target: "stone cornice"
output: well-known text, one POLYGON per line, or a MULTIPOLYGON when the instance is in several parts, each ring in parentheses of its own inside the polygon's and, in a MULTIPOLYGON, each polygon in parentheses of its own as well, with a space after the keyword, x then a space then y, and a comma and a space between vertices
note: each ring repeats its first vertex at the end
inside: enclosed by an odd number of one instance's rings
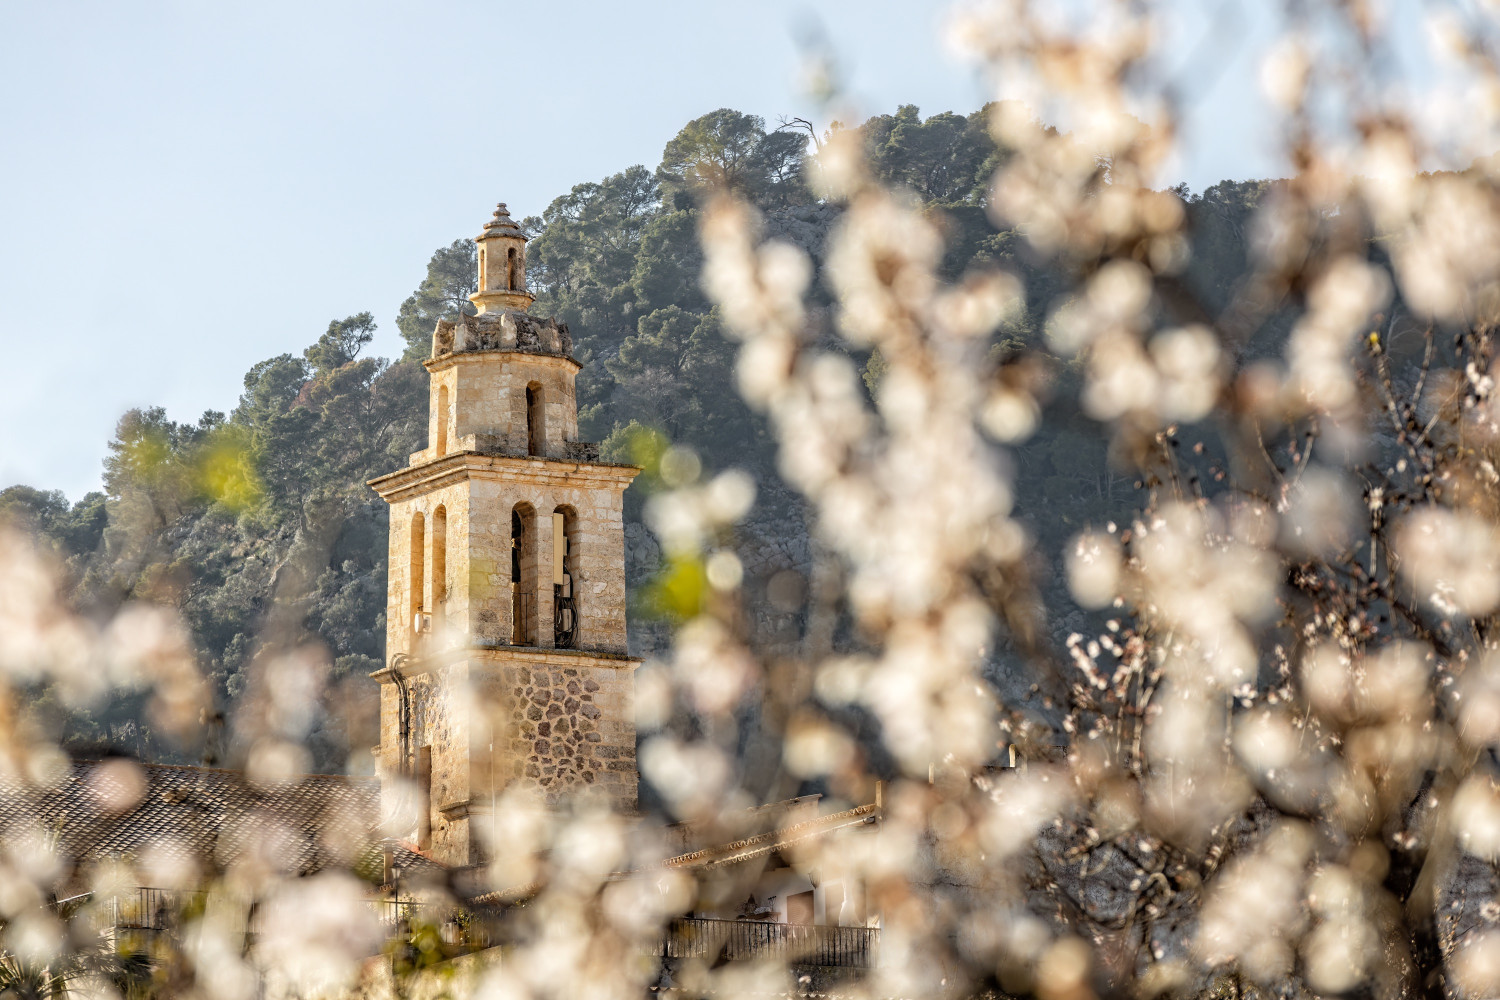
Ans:
POLYGON ((439 372, 462 362, 483 360, 487 359, 505 361, 522 358, 559 367, 571 367, 575 374, 582 369, 582 364, 570 356, 539 351, 513 348, 498 349, 451 351, 422 362, 424 366, 430 373, 439 372))
POLYGON ((466 819, 471 813, 472 802, 468 799, 452 800, 440 806, 438 811, 450 820, 466 819))
POLYGON ((481 653, 485 659, 519 660, 531 664, 544 664, 552 666, 586 666, 617 670, 633 670, 643 663, 642 659, 625 654, 606 651, 547 648, 481 643, 477 642, 470 645, 468 653, 481 653))
MULTIPOLYGON (((535 300, 535 296, 527 290, 487 289, 470 294, 469 299, 479 309, 481 316, 489 311, 492 306, 499 310, 512 310, 527 311, 535 300)), ((493 235, 479 239, 514 238, 507 235, 493 235)))
POLYGON ((386 502, 394 502, 412 494, 424 494, 441 487, 470 478, 548 486, 610 488, 623 491, 640 472, 640 467, 529 456, 524 457, 491 455, 465 450, 366 481, 386 502))
POLYGON ((399 667, 393 663, 369 673, 369 677, 383 684, 395 683, 397 677, 409 678, 428 673, 435 669, 465 660, 476 659, 484 661, 504 660, 552 666, 581 666, 615 670, 634 671, 644 660, 626 654, 607 651, 521 646, 476 641, 462 646, 452 646, 408 658, 399 667))

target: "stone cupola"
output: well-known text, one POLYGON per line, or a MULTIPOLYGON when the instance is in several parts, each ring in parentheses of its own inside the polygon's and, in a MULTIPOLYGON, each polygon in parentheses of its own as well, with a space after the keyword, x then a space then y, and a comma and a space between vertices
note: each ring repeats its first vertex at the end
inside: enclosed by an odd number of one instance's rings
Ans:
POLYGON ((505 204, 500 202, 491 220, 486 223, 481 234, 475 238, 478 248, 478 291, 469 297, 481 315, 507 309, 526 311, 535 299, 527 290, 525 278, 525 251, 527 237, 511 217, 505 204))

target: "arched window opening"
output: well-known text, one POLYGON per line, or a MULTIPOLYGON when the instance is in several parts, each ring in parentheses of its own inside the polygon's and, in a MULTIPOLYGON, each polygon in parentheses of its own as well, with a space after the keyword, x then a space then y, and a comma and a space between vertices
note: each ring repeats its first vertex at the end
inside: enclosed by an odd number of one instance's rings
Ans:
POLYGON ((429 607, 433 615, 435 624, 442 624, 446 616, 447 587, 446 572, 446 535, 447 531, 445 506, 440 505, 434 511, 432 521, 432 558, 429 607))
POLYGON ((512 514, 512 564, 511 569, 512 591, 512 644, 530 646, 537 645, 536 615, 537 565, 535 515, 531 507, 525 503, 514 506, 512 514))
POLYGON ((513 291, 519 289, 518 274, 518 262, 517 253, 515 248, 509 248, 508 253, 508 288, 513 291))
POLYGON ((409 595, 409 613, 411 617, 413 632, 422 632, 424 610, 425 562, 425 521, 423 513, 419 511, 413 514, 411 525, 408 591, 409 595))
POLYGON ((570 508, 560 507, 552 514, 553 540, 553 577, 554 645, 558 648, 576 648, 578 616, 577 595, 574 576, 576 555, 576 517, 570 508))
POLYGON ((447 453, 448 447, 448 435, 450 414, 449 397, 449 390, 447 385, 439 386, 436 419, 436 457, 441 457, 447 453))
POLYGON ((544 408, 543 390, 540 384, 534 382, 526 388, 527 432, 527 455, 543 456, 545 448, 544 408))

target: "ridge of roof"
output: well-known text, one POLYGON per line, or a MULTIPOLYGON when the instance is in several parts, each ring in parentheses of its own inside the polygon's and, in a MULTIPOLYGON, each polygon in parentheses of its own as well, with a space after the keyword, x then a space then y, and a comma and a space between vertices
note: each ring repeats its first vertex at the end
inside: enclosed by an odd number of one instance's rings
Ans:
MULTIPOLYGON (((648 872, 674 868, 710 867, 747 861, 824 833, 863 823, 878 814, 877 803, 869 803, 809 820, 763 834, 665 859, 657 864, 610 873, 608 881, 620 881, 648 872)), ((481 905, 511 902, 533 895, 543 887, 543 882, 535 881, 530 883, 484 893, 472 898, 470 902, 481 905)))
MULTIPOLYGON (((801 806, 815 806, 822 800, 822 793, 816 792, 772 801, 740 809, 727 814, 722 814, 717 818, 721 821, 727 816, 748 819, 758 818, 778 810, 789 812, 801 806)), ((706 825, 708 821, 692 819, 669 824, 664 829, 668 832, 692 832, 706 825)))
MULTIPOLYGON (((143 761, 129 756, 99 755, 71 757, 71 762, 75 764, 103 763, 109 761, 123 761, 144 768, 185 772, 234 775, 243 777, 247 774, 243 769, 211 767, 204 765, 172 764, 143 761)), ((284 784, 310 779, 327 779, 351 782, 378 783, 380 779, 374 775, 344 775, 315 772, 291 776, 284 784)))
POLYGON ((815 818, 755 836, 669 858, 662 862, 659 867, 684 867, 714 855, 729 854, 768 844, 790 843, 807 834, 821 832, 824 828, 836 829, 855 819, 861 820, 876 813, 876 803, 869 803, 837 813, 815 818))

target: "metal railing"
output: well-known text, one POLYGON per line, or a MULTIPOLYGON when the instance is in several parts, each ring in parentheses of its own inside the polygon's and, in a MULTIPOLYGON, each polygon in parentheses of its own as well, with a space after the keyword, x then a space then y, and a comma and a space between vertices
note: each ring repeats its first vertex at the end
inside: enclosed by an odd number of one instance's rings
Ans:
POLYGON ((490 929, 479 915, 457 906, 408 900, 381 900, 370 900, 387 938, 408 938, 424 929, 434 929, 444 944, 462 949, 478 949, 488 947, 492 944, 490 929))
POLYGON ((880 929, 860 926, 833 926, 708 918, 680 918, 670 923, 663 939, 654 954, 666 958, 701 958, 712 962, 721 958, 728 961, 767 957, 800 964, 857 968, 869 968, 874 964, 880 929))
POLYGON ((142 887, 114 897, 111 901, 111 917, 115 930, 146 931, 165 931, 176 925, 185 911, 202 906, 206 894, 200 891, 172 890, 142 887))
MULTIPOLYGON (((789 963, 850 968, 870 968, 876 960, 880 929, 861 926, 835 926, 695 917, 672 920, 650 954, 663 958, 737 961, 758 958, 772 958, 789 963)), ((408 938, 423 932, 435 933, 454 953, 491 947, 500 931, 492 913, 472 912, 456 905, 407 900, 371 899, 369 903, 388 939, 408 938)), ((109 913, 115 933, 161 933, 179 928, 183 915, 202 908, 206 897, 204 892, 140 888, 112 898, 109 913)), ((249 931, 253 934, 255 921, 253 914, 249 931)))
MULTIPOLYGON (((456 906, 410 900, 372 899, 368 901, 387 937, 407 937, 422 929, 434 929, 446 944, 468 947, 483 947, 489 944, 488 930, 478 916, 456 906)), ((115 932, 165 932, 179 929, 185 916, 202 909, 207 894, 200 891, 184 891, 142 887, 112 897, 109 902, 108 918, 115 932)), ((257 922, 253 906, 248 930, 253 936, 257 922)), ((93 895, 76 898, 81 901, 93 895)))

